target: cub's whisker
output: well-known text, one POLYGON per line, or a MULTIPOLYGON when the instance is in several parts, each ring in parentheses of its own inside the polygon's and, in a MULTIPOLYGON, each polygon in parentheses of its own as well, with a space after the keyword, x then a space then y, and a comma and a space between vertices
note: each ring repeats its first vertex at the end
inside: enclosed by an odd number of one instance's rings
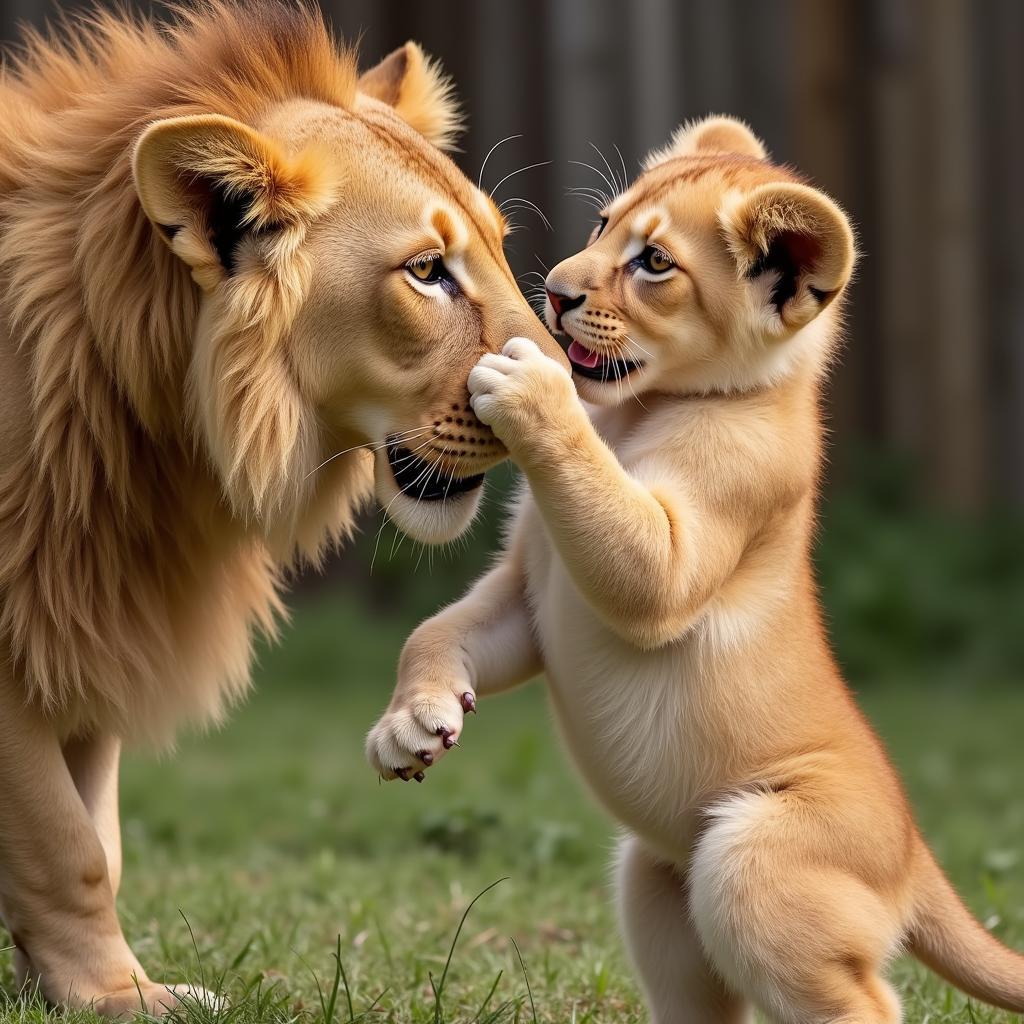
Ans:
POLYGON ((620 184, 617 177, 616 173, 612 168, 607 158, 601 149, 593 142, 588 143, 600 157, 608 171, 608 173, 611 177, 614 184, 613 193, 614 196, 621 194, 625 184, 620 184))

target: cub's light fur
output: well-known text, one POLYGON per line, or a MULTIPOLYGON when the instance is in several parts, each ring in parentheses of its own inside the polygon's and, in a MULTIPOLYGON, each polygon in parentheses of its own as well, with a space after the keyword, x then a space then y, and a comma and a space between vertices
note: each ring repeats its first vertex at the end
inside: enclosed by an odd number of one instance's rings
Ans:
POLYGON ((549 319, 576 343, 573 379, 528 341, 512 340, 501 355, 486 355, 469 376, 474 409, 508 446, 530 485, 515 513, 505 554, 463 599, 418 628, 403 651, 393 704, 369 737, 370 760, 385 778, 436 762, 463 728, 463 708, 544 670, 564 739, 595 794, 626 827, 617 873, 622 924, 655 1022, 749 1022, 754 1005, 786 1022, 895 1022, 900 1002, 882 977, 887 960, 903 946, 974 997, 1024 1011, 1024 958, 1004 947, 971 918, 928 851, 881 745, 849 696, 827 643, 810 560, 822 442, 819 388, 839 335, 841 300, 852 271, 855 246, 847 219, 830 199, 766 158, 762 145, 738 121, 714 119, 684 128, 630 189, 610 203, 587 249, 556 267, 548 277, 549 319), (632 372, 620 380, 614 359, 625 359, 632 372), (574 392, 596 403, 589 416, 574 392))
POLYGON ((0 80, 0 820, 0 913, 15 938, 19 976, 37 979, 46 997, 115 1014, 139 1007, 139 991, 153 1010, 174 999, 148 978, 124 942, 113 905, 121 871, 115 782, 121 740, 166 742, 182 719, 213 721, 247 688, 252 631, 274 632, 280 572, 349 534, 355 509, 376 491, 398 524, 426 541, 453 538, 472 520, 480 490, 466 486, 419 503, 398 487, 396 468, 414 458, 425 474, 475 481, 505 450, 469 410, 465 379, 479 356, 518 332, 549 338, 521 296, 502 253, 503 222, 493 203, 466 180, 438 147, 451 145, 460 121, 448 81, 412 42, 359 78, 353 54, 335 44, 313 7, 209 0, 164 27, 106 15, 70 25, 59 40, 32 36, 0 80), (407 266, 425 253, 452 265, 443 287, 422 284, 407 266), (409 450, 408 459, 382 449, 388 437, 409 450))

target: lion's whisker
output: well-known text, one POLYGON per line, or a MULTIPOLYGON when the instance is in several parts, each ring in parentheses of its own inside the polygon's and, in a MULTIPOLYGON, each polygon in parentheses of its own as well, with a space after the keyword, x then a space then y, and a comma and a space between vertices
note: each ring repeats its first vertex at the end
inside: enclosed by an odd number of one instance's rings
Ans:
POLYGON ((478 176, 477 188, 482 190, 482 178, 488 162, 493 153, 501 146, 507 142, 524 137, 521 133, 508 136, 502 139, 491 147, 482 162, 478 176))
POLYGON ((551 223, 547 217, 539 207, 531 201, 522 197, 513 197, 503 201, 499 206, 499 212, 504 212, 507 203, 509 209, 522 208, 533 210, 540 218, 548 231, 553 230, 551 223))
POLYGON ((529 170, 549 165, 553 162, 550 160, 533 163, 519 168, 506 175, 491 189, 489 194, 493 198, 498 189, 508 180, 514 176, 529 170))
POLYGON ((428 427, 421 427, 390 436, 385 440, 375 444, 367 443, 356 445, 331 455, 303 477, 303 482, 328 464, 338 458, 355 450, 364 449, 372 453, 380 450, 389 444, 398 441, 407 440, 432 429, 428 427))

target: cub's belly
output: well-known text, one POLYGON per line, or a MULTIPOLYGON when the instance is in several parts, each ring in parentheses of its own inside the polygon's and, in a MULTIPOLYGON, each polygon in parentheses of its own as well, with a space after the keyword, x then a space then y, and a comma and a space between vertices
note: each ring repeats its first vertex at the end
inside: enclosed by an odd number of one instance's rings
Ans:
POLYGON ((695 808, 713 770, 714 753, 705 741, 700 714, 694 713, 700 676, 696 669, 696 645, 686 639, 655 652, 644 652, 627 644, 605 626, 579 595, 565 573, 557 564, 546 568, 544 586, 534 590, 534 613, 543 652, 551 698, 562 735, 575 762, 596 796, 615 817, 656 843, 674 848, 685 841, 695 808))

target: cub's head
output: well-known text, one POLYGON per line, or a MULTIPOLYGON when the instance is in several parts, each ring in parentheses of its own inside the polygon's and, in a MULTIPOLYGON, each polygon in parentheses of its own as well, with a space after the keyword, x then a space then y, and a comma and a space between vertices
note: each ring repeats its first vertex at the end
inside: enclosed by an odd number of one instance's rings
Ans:
POLYGON ((749 389, 781 379, 799 365, 824 363, 834 340, 837 303, 852 276, 854 239, 846 216, 833 201, 788 170, 771 163, 760 141, 740 122, 726 118, 712 118, 679 130, 666 148, 649 156, 640 179, 604 207, 586 249, 556 266, 546 279, 548 324, 570 340, 568 352, 578 390, 589 401, 607 405, 646 391, 692 393, 749 389))
POLYGON ((334 48, 315 14, 289 8, 287 32, 275 30, 261 55, 252 30, 239 25, 241 54, 211 53, 209 60, 236 63, 226 84, 210 90, 209 111, 158 119, 144 130, 134 151, 134 179, 141 205, 163 243, 189 270, 201 296, 188 376, 191 420, 238 514, 272 523, 300 518, 320 501, 346 450, 361 447, 374 450, 376 495, 402 529, 427 543, 448 540, 466 528, 477 510, 484 471, 505 457, 504 448, 470 409, 465 380, 479 356, 521 333, 560 354, 522 296, 502 252, 505 223, 491 199, 466 179, 446 155, 459 121, 449 82, 412 42, 357 79, 350 56, 334 48))

